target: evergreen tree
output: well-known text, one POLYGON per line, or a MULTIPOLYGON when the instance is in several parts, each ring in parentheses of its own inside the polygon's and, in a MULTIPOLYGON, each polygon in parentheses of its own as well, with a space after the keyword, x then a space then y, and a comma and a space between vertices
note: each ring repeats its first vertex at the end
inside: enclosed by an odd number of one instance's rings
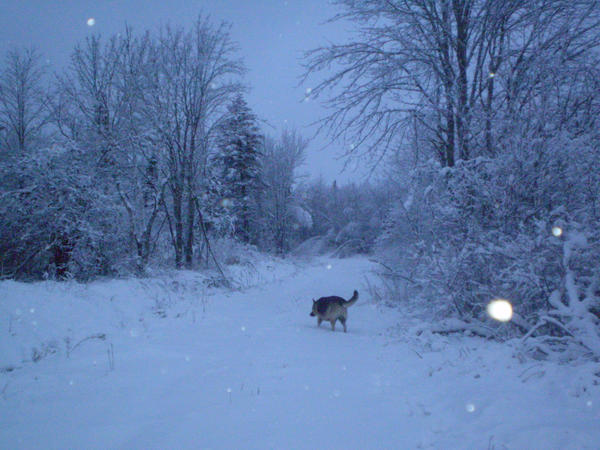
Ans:
POLYGON ((238 95, 228 108, 228 115, 220 127, 219 151, 216 158, 220 173, 220 188, 221 204, 229 215, 234 226, 234 234, 244 242, 251 242, 252 227, 256 214, 256 196, 258 192, 260 169, 260 157, 259 146, 262 140, 257 123, 257 119, 241 95, 238 95))

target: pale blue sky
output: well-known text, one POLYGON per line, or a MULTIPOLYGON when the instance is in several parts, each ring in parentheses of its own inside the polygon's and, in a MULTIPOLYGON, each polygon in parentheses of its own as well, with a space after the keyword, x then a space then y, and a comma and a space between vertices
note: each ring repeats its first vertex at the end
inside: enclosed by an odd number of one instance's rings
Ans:
MULTIPOLYGON (((233 0, 228 1, 208 0, 68 0, 64 1, 36 0, 0 0, 0 50, 3 56, 9 45, 36 46, 52 64, 54 70, 64 67, 74 44, 92 32, 106 36, 121 31, 126 23, 139 31, 166 23, 190 25, 201 11, 218 21, 224 20, 232 24, 232 38, 240 44, 240 52, 249 70, 246 80, 252 89, 248 96, 248 102, 257 114, 275 128, 264 127, 266 132, 277 135, 283 126, 295 126, 307 137, 312 136, 314 129, 307 126, 323 115, 323 111, 316 101, 302 101, 309 86, 297 86, 301 72, 300 59, 304 51, 332 41, 343 40, 345 33, 343 24, 324 24, 336 11, 327 0, 263 0, 255 1, 233 0), (85 23, 90 16, 96 20, 92 28, 85 23)), ((343 174, 338 174, 344 164, 334 157, 340 154, 339 145, 332 145, 322 151, 318 150, 327 144, 325 137, 317 137, 309 148, 306 165, 302 170, 312 178, 322 174, 327 181, 335 179, 343 182, 360 179, 358 173, 348 170, 343 174)))

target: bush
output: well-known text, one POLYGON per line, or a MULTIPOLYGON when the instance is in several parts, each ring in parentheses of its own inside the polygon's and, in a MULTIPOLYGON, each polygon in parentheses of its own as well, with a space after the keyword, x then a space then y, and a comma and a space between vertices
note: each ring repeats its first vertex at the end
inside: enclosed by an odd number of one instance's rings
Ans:
POLYGON ((485 314, 486 303, 498 297, 510 300, 516 313, 515 318, 508 327, 502 327, 502 336, 549 336, 554 344, 566 337, 600 356, 600 346, 594 350, 600 329, 597 283, 599 272, 600 211, 597 194, 600 190, 600 174, 587 168, 600 166, 600 154, 592 141, 559 136, 542 142, 531 140, 530 146, 515 149, 495 158, 479 158, 461 162, 453 168, 443 168, 430 160, 409 173, 406 192, 398 199, 387 219, 385 229, 377 244, 377 253, 383 264, 382 274, 388 281, 389 295, 399 301, 427 302, 439 316, 455 315, 465 321, 485 322, 498 337, 500 330, 485 314), (581 310, 587 325, 575 324, 575 309, 581 310), (552 228, 562 229, 562 236, 553 235, 552 228))

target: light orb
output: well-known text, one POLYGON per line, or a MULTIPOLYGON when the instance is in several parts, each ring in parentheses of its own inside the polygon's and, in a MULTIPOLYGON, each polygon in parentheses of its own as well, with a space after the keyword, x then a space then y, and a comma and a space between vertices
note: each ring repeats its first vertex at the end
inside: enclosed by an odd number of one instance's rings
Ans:
POLYGON ((507 300, 501 299, 495 299, 490 302, 487 307, 487 312, 490 317, 501 322, 507 322, 512 319, 513 311, 511 303, 507 300))

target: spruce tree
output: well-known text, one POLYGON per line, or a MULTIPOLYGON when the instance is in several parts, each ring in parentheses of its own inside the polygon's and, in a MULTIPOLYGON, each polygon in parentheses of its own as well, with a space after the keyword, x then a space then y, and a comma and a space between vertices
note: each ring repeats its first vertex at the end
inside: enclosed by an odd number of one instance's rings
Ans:
POLYGON ((221 204, 230 216, 234 226, 234 234, 244 242, 250 242, 252 234, 252 225, 256 216, 255 212, 256 196, 258 192, 260 169, 260 157, 259 146, 262 139, 257 123, 257 119, 241 95, 238 95, 228 108, 228 115, 220 127, 219 150, 217 157, 217 162, 220 172, 220 185, 221 204))

